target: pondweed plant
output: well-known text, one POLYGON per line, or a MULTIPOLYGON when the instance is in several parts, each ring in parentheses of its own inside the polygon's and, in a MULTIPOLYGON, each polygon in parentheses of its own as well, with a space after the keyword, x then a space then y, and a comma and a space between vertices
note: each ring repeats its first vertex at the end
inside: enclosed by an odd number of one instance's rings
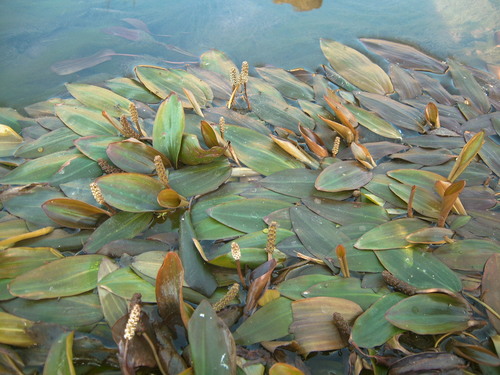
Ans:
POLYGON ((500 298, 497 277, 500 267, 497 203, 499 167, 500 83, 496 77, 453 60, 439 61, 407 45, 376 39, 361 39, 368 50, 388 60, 382 68, 357 50, 324 38, 320 45, 329 63, 317 72, 260 67, 250 77, 248 63, 240 69, 222 52, 212 50, 202 55, 199 64, 180 69, 137 65, 134 78, 115 78, 98 86, 74 83, 66 85, 72 98, 59 98, 25 107, 26 117, 10 109, 1 110, 0 141, 2 200, 0 223, 0 372, 22 374, 114 374, 326 374, 493 373, 500 364, 500 298))

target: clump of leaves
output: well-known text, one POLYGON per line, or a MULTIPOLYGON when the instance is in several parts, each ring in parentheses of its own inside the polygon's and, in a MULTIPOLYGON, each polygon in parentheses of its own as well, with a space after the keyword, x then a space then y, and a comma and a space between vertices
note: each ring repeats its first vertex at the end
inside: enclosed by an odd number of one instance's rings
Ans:
POLYGON ((8 109, 1 110, 0 156, 3 209, 0 214, 0 335, 2 372, 16 373, 93 373, 97 371, 174 374, 289 374, 321 373, 326 371, 403 374, 409 371, 460 373, 487 372, 498 366, 500 297, 496 283, 500 257, 497 205, 499 166, 499 80, 455 61, 441 62, 407 45, 375 39, 362 39, 368 49, 390 61, 389 74, 359 51, 324 38, 320 45, 330 65, 317 72, 263 67, 255 70, 261 78, 249 75, 246 63, 240 75, 235 65, 224 53, 213 50, 202 55, 199 64, 180 69, 137 65, 134 78, 113 79, 103 85, 67 84, 72 98, 55 99, 25 107, 26 117, 8 109), (455 86, 449 93, 435 75, 450 76, 455 86))

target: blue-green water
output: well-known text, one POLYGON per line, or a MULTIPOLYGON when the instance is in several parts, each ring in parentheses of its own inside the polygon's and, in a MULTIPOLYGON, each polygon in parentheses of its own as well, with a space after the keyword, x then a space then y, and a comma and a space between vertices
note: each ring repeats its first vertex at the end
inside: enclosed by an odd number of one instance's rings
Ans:
POLYGON ((462 0, 322 0, 302 1, 316 4, 320 8, 298 12, 289 3, 278 4, 270 0, 106 0, 1 0, 0 5, 0 106, 19 107, 62 94, 66 82, 97 82, 119 75, 131 75, 133 66, 142 63, 167 66, 162 60, 182 62, 198 60, 173 50, 171 45, 186 50, 196 56, 211 48, 223 50, 236 61, 248 60, 251 66, 269 64, 286 68, 302 67, 313 70, 326 61, 320 50, 319 37, 331 38, 365 51, 357 38, 363 37, 384 38, 410 43, 442 59, 451 56, 480 68, 485 68, 487 63, 500 65, 500 47, 495 47, 494 32, 500 29, 500 0, 475 0, 472 10, 470 1, 462 0), (92 55, 104 49, 111 49, 116 53, 141 55, 141 57, 114 56, 108 61, 69 75, 57 75, 50 67, 58 62, 92 55), (143 21, 152 33, 170 36, 152 35, 142 32, 138 40, 129 40, 120 35, 124 32, 116 27, 135 29, 122 19, 130 18, 143 21))

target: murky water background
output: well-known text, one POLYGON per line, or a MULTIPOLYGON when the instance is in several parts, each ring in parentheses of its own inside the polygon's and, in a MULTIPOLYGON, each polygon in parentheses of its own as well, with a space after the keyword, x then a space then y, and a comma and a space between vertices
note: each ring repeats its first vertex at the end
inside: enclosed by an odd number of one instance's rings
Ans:
POLYGON ((302 0, 303 7, 309 5, 317 8, 307 11, 296 11, 291 4, 279 4, 269 0, 66 0, 1 0, 0 8, 0 106, 20 107, 64 93, 64 82, 98 82, 115 76, 131 75, 133 66, 140 64, 148 64, 174 67, 163 60, 179 62, 196 61, 197 58, 180 53, 179 49, 185 50, 196 56, 211 48, 223 50, 236 61, 248 60, 251 66, 268 64, 288 68, 304 67, 313 70, 326 61, 319 48, 319 37, 331 38, 363 50, 358 37, 384 38, 410 43, 442 59, 452 55, 464 62, 484 69, 487 63, 500 65, 500 48, 496 46, 494 35, 500 28, 500 0, 475 0, 473 5, 467 0, 315 0, 302 0), (110 60, 91 68, 67 75, 57 75, 50 67, 58 62, 92 55, 104 49, 110 49, 117 53, 141 55, 139 57, 113 56, 110 60), (122 19, 142 20, 153 34, 136 31, 132 36, 122 28, 135 29, 122 19))

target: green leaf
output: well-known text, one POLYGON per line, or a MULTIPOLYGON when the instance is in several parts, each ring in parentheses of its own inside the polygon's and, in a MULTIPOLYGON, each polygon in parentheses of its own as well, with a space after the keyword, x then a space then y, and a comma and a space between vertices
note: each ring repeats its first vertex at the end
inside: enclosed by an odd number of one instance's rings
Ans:
POLYGON ((352 339, 359 347, 368 348, 372 348, 376 346, 382 345, 397 334, 404 331, 394 326, 387 321, 384 316, 387 310, 405 298, 405 295, 398 293, 391 293, 381 298, 371 306, 361 315, 356 320, 352 328, 352 339))
MULTIPOLYGON (((437 219, 439 217, 439 213, 441 205, 441 201, 434 192, 421 187, 417 186, 413 197, 413 201, 412 205, 413 209, 421 214, 431 218, 437 219)), ((408 203, 410 196, 412 188, 411 186, 400 184, 395 183, 389 185, 390 190, 404 201, 408 203)))
POLYGON ((162 183, 151 177, 142 174, 134 173, 116 173, 103 176, 96 180, 97 185, 101 191, 105 201, 111 205, 121 210, 131 212, 157 211, 165 209, 158 204, 157 197, 160 191, 164 188, 162 183))
POLYGON ((360 124, 369 130, 377 134, 387 138, 396 139, 400 139, 402 138, 401 134, 398 129, 394 128, 390 123, 381 118, 376 114, 372 112, 368 111, 356 106, 348 104, 343 105, 352 112, 360 124))
POLYGON ((181 147, 183 133, 185 126, 185 119, 183 107, 176 94, 171 94, 166 100, 162 102, 156 114, 153 129, 153 147, 157 150, 162 153, 172 162, 173 166, 177 168, 179 155, 181 147))
POLYGON ((133 138, 118 142, 110 143, 106 150, 106 154, 114 165, 126 172, 149 174, 154 173, 155 169, 154 160, 155 156, 160 156, 164 165, 168 168, 170 167, 170 163, 168 159, 154 148, 139 141, 133 138))
POLYGON ((46 359, 43 372, 43 375, 52 375, 56 374, 75 375, 76 373, 73 364, 73 352, 72 347, 73 345, 74 331, 62 333, 51 346, 46 359))
POLYGON ((316 181, 315 184, 316 189, 323 191, 333 192, 337 192, 357 189, 367 184, 372 179, 373 173, 368 171, 355 161, 340 161, 342 162, 337 162, 329 166, 321 172, 316 181))
POLYGON ((233 125, 226 125, 225 138, 230 141, 233 148, 239 160, 250 168, 266 176, 279 171, 294 168, 304 168, 304 165, 291 157, 271 140, 271 138, 253 130, 233 125))
POLYGON ((395 169, 387 172, 388 176, 406 185, 410 186, 414 185, 431 191, 435 191, 435 185, 437 181, 446 181, 446 178, 436 173, 424 170, 408 169, 395 169))
POLYGON ((135 293, 141 293, 143 302, 152 303, 156 303, 155 287, 132 271, 129 267, 124 267, 116 270, 106 275, 98 282, 98 286, 106 290, 127 300, 130 300, 135 293))
POLYGON ((301 242, 311 255, 317 258, 334 257, 336 246, 349 241, 349 238, 342 233, 333 222, 327 220, 311 211, 304 206, 290 207, 290 216, 294 230, 301 242))
POLYGON ((455 232, 447 228, 435 227, 431 227, 429 228, 424 228, 410 234, 406 236, 406 240, 411 243, 422 244, 443 244, 447 242, 445 237, 451 238, 455 232))
POLYGON ((5 184, 14 184, 18 185, 36 183, 45 183, 49 182, 65 163, 69 162, 76 155, 75 151, 63 151, 55 153, 46 156, 31 160, 29 160, 5 175, 0 179, 0 183, 5 184))
POLYGON ((158 103, 161 99, 157 96, 151 93, 139 82, 133 79, 129 78, 122 77, 118 77, 106 81, 106 86, 110 88, 114 92, 126 98, 144 103, 158 103))
POLYGON ((106 111, 109 115, 118 117, 122 115, 130 115, 129 110, 129 106, 132 102, 125 98, 109 90, 96 86, 85 84, 72 83, 65 86, 72 96, 82 103, 89 107, 102 111, 106 111))
POLYGON ((497 243, 489 240, 477 239, 466 239, 453 242, 439 247, 433 253, 437 258, 453 269, 468 271, 482 271, 486 262, 490 256, 496 253, 500 253, 500 245, 497 243))
POLYGON ((180 98, 185 106, 189 106, 189 101, 183 93, 183 88, 192 92, 197 101, 200 106, 205 107, 213 100, 213 94, 211 88, 203 81, 192 74, 180 69, 166 69, 152 66, 140 65, 134 68, 135 73, 141 82, 154 94, 163 99, 167 98, 174 91, 180 98))
POLYGON ((323 53, 333 67, 342 77, 346 78, 349 82, 363 90, 384 95, 392 93, 394 90, 389 77, 380 67, 372 62, 365 56, 353 49, 338 42, 327 39, 320 39, 320 45, 323 53))
POLYGON ((473 107, 477 109, 481 113, 489 113, 491 106, 488 97, 482 87, 475 79, 471 71, 459 63, 452 59, 448 59, 448 63, 450 67, 450 71, 455 87, 459 90, 461 94, 472 102, 473 107))
POLYGON ((28 347, 36 344, 36 342, 31 335, 27 332, 34 324, 34 322, 0 311, 0 343, 10 345, 24 347, 28 347))
POLYGON ((357 202, 350 202, 326 199, 322 198, 315 198, 309 197, 302 199, 303 203, 310 209, 319 215, 338 224, 342 225, 359 224, 381 224, 387 222, 389 218, 384 208, 373 204, 357 202))
POLYGON ((36 158, 54 153, 55 152, 68 150, 69 148, 73 147, 73 141, 80 137, 70 129, 63 127, 52 131, 43 135, 35 140, 24 144, 16 150, 15 155, 16 157, 29 158, 36 158))
POLYGON ((61 167, 48 181, 51 186, 58 186, 61 184, 72 181, 79 178, 95 178, 101 176, 103 172, 98 163, 90 159, 83 155, 78 154, 73 157, 61 166, 61 167))
POLYGON ((233 68, 237 68, 236 66, 225 53, 215 49, 211 49, 200 56, 200 66, 204 69, 217 73, 223 76, 228 79, 233 68))
POLYGON ((196 195, 202 195, 215 190, 231 177, 231 168, 226 158, 221 158, 212 162, 212 163, 186 167, 178 170, 171 171, 169 175, 169 183, 171 187, 181 195, 185 197, 188 197, 196 195))
POLYGON ((340 277, 336 276, 317 274, 309 274, 307 275, 303 275, 288 279, 279 284, 277 288, 282 296, 295 300, 304 298, 302 293, 311 287, 317 284, 323 282, 327 282, 340 277))
POLYGON ((13 156, 15 152, 22 143, 24 139, 18 134, 10 127, 6 125, 0 125, 0 157, 13 156))
POLYGON ((203 300, 194 312, 189 321, 188 337, 190 345, 192 363, 195 373, 200 374, 213 375, 226 374, 231 375, 236 373, 236 346, 232 334, 224 323, 217 315, 207 300, 203 300))
POLYGON ((13 295, 27 299, 37 300, 47 298, 53 298, 76 295, 95 288, 97 284, 97 274, 102 255, 82 255, 80 256, 72 256, 56 260, 27 272, 15 278, 9 285, 9 291, 13 295))
POLYGON ((120 239, 128 239, 134 237, 149 227, 153 217, 152 213, 147 212, 143 213, 138 213, 120 212, 109 219, 98 227, 86 242, 82 250, 87 253, 95 253, 106 244, 112 241, 120 239))
POLYGON ((240 325, 234 333, 234 339, 238 345, 249 345, 263 341, 274 340, 288 335, 289 326, 292 322, 292 314, 291 305, 292 301, 287 298, 281 297, 271 302, 270 302, 258 310, 240 325))
POLYGON ((199 292, 208 297, 214 292, 217 287, 217 283, 213 274, 206 263, 205 263, 194 244, 193 239, 196 238, 192 224, 189 212, 186 212, 181 219, 179 233, 179 253, 184 269, 184 277, 185 281, 189 287, 199 292))
POLYGON ((441 262, 431 253, 409 248, 407 249, 396 249, 376 252, 377 257, 384 267, 396 277, 420 289, 433 288, 444 288, 453 291, 460 291, 463 285, 457 275, 441 262))
POLYGON ((293 206, 290 203, 278 200, 251 198, 253 199, 236 200, 220 204, 211 208, 207 211, 210 217, 234 229, 248 233, 253 232, 267 228, 267 225, 264 221, 264 217, 275 211, 293 206))
POLYGON ((404 218, 391 221, 380 225, 361 236, 354 246, 359 249, 378 250, 401 248, 406 247, 411 245, 404 239, 407 235, 416 231, 427 227, 427 224, 422 220, 410 218, 404 218))
POLYGON ((304 297, 308 298, 317 297, 331 297, 342 298, 357 303, 362 309, 366 309, 385 294, 381 292, 378 293, 369 288, 362 288, 360 280, 353 278, 336 278, 329 281, 322 282, 314 285, 302 293, 304 297))
POLYGON ((99 159, 103 159, 108 162, 111 162, 106 152, 107 148, 111 143, 115 142, 119 142, 123 140, 123 138, 114 136, 87 136, 75 140, 74 144, 78 150, 89 158, 97 162, 99 159))
POLYGON ((206 164, 211 162, 223 155, 226 151, 223 147, 217 146, 212 147, 208 150, 204 149, 200 146, 199 141, 196 135, 192 134, 184 134, 183 137, 182 144, 179 157, 181 162, 185 164, 190 165, 206 164))
POLYGON ((45 299, 36 301, 29 300, 22 298, 18 298, 2 303, 2 307, 5 311, 30 320, 58 324, 75 329, 97 323, 103 318, 101 307, 98 296, 91 292, 70 297, 45 299))
MULTIPOLYGON (((103 316, 108 325, 111 327, 128 312, 128 305, 125 299, 118 296, 98 285, 97 290, 103 316)), ((119 266, 109 258, 105 257, 101 262, 98 274, 98 283, 108 274, 119 269, 119 266)))
POLYGON ((66 126, 81 136, 96 136, 100 135, 107 136, 115 136, 121 133, 103 117, 101 111, 78 106, 61 105, 56 107, 55 112, 56 114, 66 126))
POLYGON ((463 300, 451 296, 446 294, 435 293, 412 296, 401 301, 388 310, 385 316, 390 323, 402 329, 411 331, 420 334, 440 334, 452 332, 460 332, 469 328, 469 320, 472 316, 472 312, 469 306, 465 304, 463 300))
POLYGON ((295 100, 300 99, 312 101, 314 96, 314 93, 311 87, 298 79, 290 73, 283 69, 272 67, 261 67, 256 69, 257 73, 265 80, 281 92, 282 95, 295 100))

